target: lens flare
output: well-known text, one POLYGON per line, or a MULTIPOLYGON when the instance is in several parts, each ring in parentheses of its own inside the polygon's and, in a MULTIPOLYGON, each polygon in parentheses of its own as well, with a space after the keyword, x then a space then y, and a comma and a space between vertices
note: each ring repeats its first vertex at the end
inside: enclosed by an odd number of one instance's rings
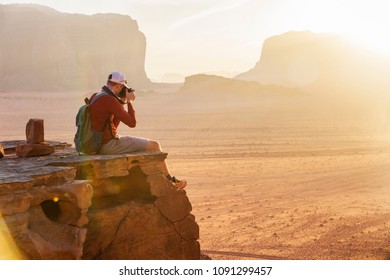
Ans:
POLYGON ((5 221, 0 212, 0 249, 1 247, 0 254, 0 260, 7 260, 24 259, 23 255, 20 252, 13 238, 5 221))

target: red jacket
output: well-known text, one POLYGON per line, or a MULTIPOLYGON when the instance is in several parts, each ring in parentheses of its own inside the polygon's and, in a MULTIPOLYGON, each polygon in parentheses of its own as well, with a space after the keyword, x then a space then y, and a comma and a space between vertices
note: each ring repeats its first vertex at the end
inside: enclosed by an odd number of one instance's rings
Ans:
MULTIPOLYGON (((98 131, 102 131, 104 126, 103 140, 103 144, 107 143, 117 135, 117 129, 121 121, 131 128, 136 127, 136 121, 135 112, 133 107, 131 103, 127 103, 128 111, 124 110, 124 105, 120 104, 119 100, 115 97, 110 95, 100 97, 96 102, 91 105, 91 123, 92 129, 98 131), (107 123, 109 120, 109 124, 107 123)), ((92 96, 91 99, 92 101, 95 96, 92 96)))

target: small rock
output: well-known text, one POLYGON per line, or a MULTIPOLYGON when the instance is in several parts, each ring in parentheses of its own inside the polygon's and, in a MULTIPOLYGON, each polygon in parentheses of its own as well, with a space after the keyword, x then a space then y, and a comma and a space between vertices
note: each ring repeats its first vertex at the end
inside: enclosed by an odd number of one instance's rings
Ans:
POLYGON ((4 149, 2 145, 0 143, 0 159, 4 157, 5 155, 4 149))
POLYGON ((27 143, 30 144, 38 144, 44 142, 44 120, 42 119, 30 119, 27 124, 26 127, 26 133, 27 143))
POLYGON ((16 147, 16 154, 18 157, 22 157, 24 158, 28 157, 41 156, 49 155, 53 153, 55 148, 51 145, 45 144, 22 144, 17 146, 16 147))

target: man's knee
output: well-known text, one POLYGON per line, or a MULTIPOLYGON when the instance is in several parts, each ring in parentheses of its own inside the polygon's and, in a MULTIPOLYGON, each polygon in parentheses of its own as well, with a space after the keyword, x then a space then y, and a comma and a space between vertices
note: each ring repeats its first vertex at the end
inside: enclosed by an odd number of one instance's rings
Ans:
POLYGON ((161 147, 159 143, 160 142, 158 142, 154 140, 149 140, 148 144, 147 145, 146 150, 153 151, 162 151, 161 147))

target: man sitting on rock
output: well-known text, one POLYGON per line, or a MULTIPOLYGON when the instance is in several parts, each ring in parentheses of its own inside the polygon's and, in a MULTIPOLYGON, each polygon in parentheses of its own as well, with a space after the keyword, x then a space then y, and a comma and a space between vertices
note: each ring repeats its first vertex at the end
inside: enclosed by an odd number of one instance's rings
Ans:
MULTIPOLYGON (((135 98, 135 92, 127 84, 126 76, 119 72, 113 72, 108 77, 107 83, 102 89, 101 93, 96 94, 91 97, 91 101, 99 94, 107 93, 108 95, 103 96, 96 100, 91 106, 91 123, 92 129, 99 131, 103 131, 103 144, 98 153, 107 155, 128 153, 145 150, 146 151, 162 151, 160 144, 154 140, 130 136, 118 136, 117 129, 121 121, 122 122, 133 129, 136 125, 136 120, 134 108, 132 102, 135 98), (127 103, 127 112, 123 107, 127 103)), ((163 161, 163 172, 167 179, 173 182, 178 189, 184 188, 187 183, 185 180, 179 180, 169 173, 166 161, 163 161)))

